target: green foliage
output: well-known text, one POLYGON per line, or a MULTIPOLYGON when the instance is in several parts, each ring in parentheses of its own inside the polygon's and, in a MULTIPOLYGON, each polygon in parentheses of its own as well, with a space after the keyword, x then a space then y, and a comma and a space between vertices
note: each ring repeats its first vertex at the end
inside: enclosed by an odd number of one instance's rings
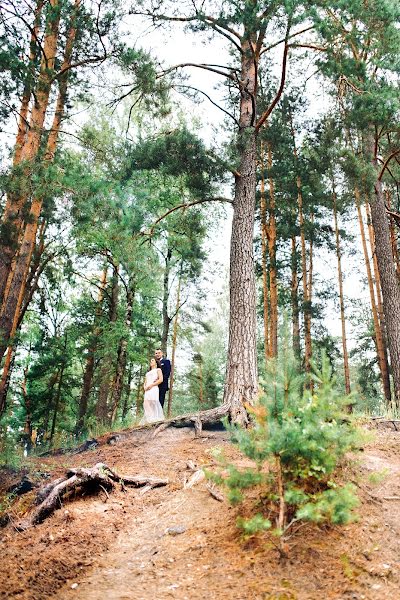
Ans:
POLYGON ((321 369, 314 368, 313 379, 315 389, 302 391, 303 379, 293 358, 284 348, 279 361, 270 363, 263 393, 257 405, 249 408, 254 420, 251 428, 230 427, 233 440, 243 454, 254 463, 254 467, 241 469, 220 459, 222 470, 212 477, 227 487, 230 501, 234 504, 243 503, 246 498, 245 490, 255 490, 257 498, 256 506, 257 514, 250 518, 239 517, 238 526, 247 534, 252 534, 269 528, 283 540, 293 524, 298 520, 344 524, 354 519, 353 510, 357 504, 353 486, 341 483, 337 472, 346 453, 359 447, 360 437, 349 417, 344 411, 350 399, 339 394, 328 358, 323 355, 321 369))

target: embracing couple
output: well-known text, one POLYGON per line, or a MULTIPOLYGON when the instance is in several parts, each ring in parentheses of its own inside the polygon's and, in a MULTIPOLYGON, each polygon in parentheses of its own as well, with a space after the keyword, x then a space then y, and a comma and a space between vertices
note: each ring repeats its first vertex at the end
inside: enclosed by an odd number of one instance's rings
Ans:
POLYGON ((150 370, 146 373, 144 385, 145 394, 144 395, 144 416, 141 423, 148 423, 163 420, 164 416, 163 409, 166 393, 169 388, 168 381, 171 371, 171 364, 169 360, 164 357, 162 350, 158 348, 155 352, 153 357, 150 361, 150 370))

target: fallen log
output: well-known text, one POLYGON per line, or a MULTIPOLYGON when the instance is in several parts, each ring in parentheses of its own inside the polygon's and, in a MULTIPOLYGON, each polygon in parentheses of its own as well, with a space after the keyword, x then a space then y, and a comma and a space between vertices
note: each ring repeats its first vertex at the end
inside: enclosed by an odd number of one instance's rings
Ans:
POLYGON ((185 427, 194 427, 195 431, 195 437, 200 437, 204 425, 216 424, 229 415, 229 404, 224 404, 215 408, 188 414, 180 415, 168 419, 134 427, 126 431, 122 431, 117 434, 112 434, 106 439, 106 443, 114 443, 140 432, 150 431, 154 429, 153 436, 157 436, 160 432, 165 430, 170 427, 174 427, 178 428, 185 427))
POLYGON ((30 527, 38 524, 42 522, 58 508, 62 506, 62 498, 73 491, 79 489, 82 491, 86 490, 95 491, 99 488, 104 490, 108 490, 113 488, 116 482, 126 485, 132 485, 138 487, 146 486, 157 487, 166 485, 169 483, 168 479, 164 479, 139 475, 131 476, 124 476, 117 473, 103 463, 99 463, 91 468, 81 468, 69 469, 64 478, 59 478, 38 491, 37 497, 40 499, 40 503, 32 512, 28 517, 20 521, 15 527, 19 531, 23 531, 30 527))

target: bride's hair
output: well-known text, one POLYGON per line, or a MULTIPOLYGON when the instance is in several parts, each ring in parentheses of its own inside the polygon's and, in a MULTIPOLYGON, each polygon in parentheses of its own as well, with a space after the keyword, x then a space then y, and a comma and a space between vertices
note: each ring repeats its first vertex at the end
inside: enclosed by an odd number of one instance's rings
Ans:
POLYGON ((154 358, 156 357, 152 356, 149 361, 149 365, 150 369, 152 369, 152 365, 151 364, 153 359, 156 363, 157 368, 161 368, 160 361, 156 359, 154 358))

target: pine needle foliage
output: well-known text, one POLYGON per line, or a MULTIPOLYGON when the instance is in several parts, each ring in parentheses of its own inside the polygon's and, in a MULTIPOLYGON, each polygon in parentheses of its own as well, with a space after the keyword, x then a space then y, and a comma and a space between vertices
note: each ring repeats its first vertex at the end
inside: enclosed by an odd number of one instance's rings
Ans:
POLYGON ((243 511, 248 514, 250 496, 255 501, 250 518, 239 517, 237 524, 247 536, 269 529, 279 540, 278 548, 282 554, 286 554, 287 540, 293 533, 293 525, 301 521, 312 521, 318 523, 346 524, 354 519, 353 509, 358 505, 352 484, 339 483, 338 471, 342 460, 347 452, 359 448, 361 440, 359 433, 345 412, 350 397, 341 395, 337 387, 328 358, 323 355, 320 370, 313 366, 314 391, 305 388, 296 361, 289 351, 283 350, 277 362, 270 362, 263 391, 256 406, 247 408, 253 416, 253 426, 247 429, 229 426, 233 441, 247 458, 254 462, 254 466, 242 470, 219 455, 219 472, 209 475, 218 483, 227 487, 229 501, 233 504, 242 503, 243 511))

